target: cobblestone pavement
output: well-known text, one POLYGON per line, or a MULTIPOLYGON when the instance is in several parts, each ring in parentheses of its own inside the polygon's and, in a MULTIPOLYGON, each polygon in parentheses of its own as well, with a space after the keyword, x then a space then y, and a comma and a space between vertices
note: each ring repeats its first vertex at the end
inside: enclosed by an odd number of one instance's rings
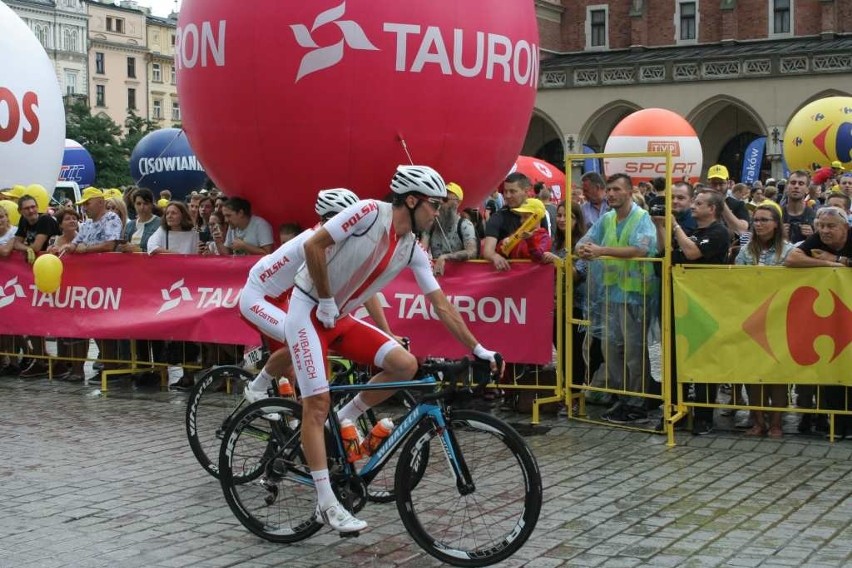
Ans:
MULTIPOLYGON (((240 526, 224 502, 218 482, 200 468, 187 447, 183 424, 186 394, 138 390, 125 381, 111 385, 109 396, 102 396, 94 386, 5 377, 0 380, 0 457, 0 567, 27 567, 328 566, 434 566, 440 564, 420 550, 401 526, 394 505, 369 505, 361 515, 371 526, 359 539, 341 539, 326 529, 297 546, 274 545, 256 538, 240 526)), ((503 566, 549 567, 554 566, 848 566, 852 561, 852 443, 788 437, 783 441, 749 440, 731 433, 695 438, 679 433, 677 448, 666 448, 664 437, 550 418, 527 438, 539 460, 544 480, 545 505, 537 529, 525 547, 503 566)), ((524 425, 523 416, 509 417, 524 425)))

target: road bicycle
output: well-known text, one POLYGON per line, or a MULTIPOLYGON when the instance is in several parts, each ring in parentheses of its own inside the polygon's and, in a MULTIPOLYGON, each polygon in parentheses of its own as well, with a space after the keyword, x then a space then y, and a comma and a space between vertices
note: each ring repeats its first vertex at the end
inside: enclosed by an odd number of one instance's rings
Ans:
MULTIPOLYGON (((335 413, 331 411, 325 432, 331 484, 340 502, 355 514, 367 503, 369 485, 398 452, 394 478, 395 499, 399 515, 406 530, 424 551, 444 562, 458 566, 486 566, 509 558, 527 541, 537 523, 542 503, 542 480, 535 457, 522 437, 510 426, 493 415, 465 408, 473 394, 469 362, 426 362, 416 380, 377 384, 346 384, 330 386, 333 399, 355 392, 401 388, 424 390, 416 405, 397 421, 396 427, 366 462, 348 463, 335 413)), ((316 516, 316 491, 300 444, 301 406, 293 400, 272 397, 245 407, 226 428, 219 458, 220 482, 228 505, 241 523, 253 533, 272 542, 294 543, 310 537, 322 527, 316 516)))
MULTIPOLYGON (((199 378, 189 395, 185 416, 185 427, 190 448, 200 465, 214 477, 219 478, 218 456, 224 432, 237 413, 248 405, 243 396, 243 392, 255 375, 243 367, 232 365, 213 367, 199 378)), ((332 384, 366 383, 371 375, 350 361, 339 357, 329 357, 328 362, 332 384)), ((409 408, 414 406, 414 396, 406 391, 399 391, 394 398, 379 408, 370 410, 361 417, 358 424, 362 431, 370 431, 377 421, 377 413, 400 406, 409 408)), ((379 502, 394 501, 392 469, 377 477, 369 492, 370 499, 379 502)), ((337 400, 338 405, 346 404, 348 397, 337 400)), ((277 389, 269 393, 277 397, 277 389)))

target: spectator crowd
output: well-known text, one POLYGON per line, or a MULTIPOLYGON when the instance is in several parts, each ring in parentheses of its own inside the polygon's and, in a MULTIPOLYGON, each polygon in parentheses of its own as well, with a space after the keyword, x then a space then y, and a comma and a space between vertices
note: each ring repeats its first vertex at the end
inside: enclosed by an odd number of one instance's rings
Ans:
MULTIPOLYGON (((553 199, 550 188, 519 173, 512 173, 484 203, 466 203, 463 187, 451 182, 432 229, 419 237, 432 258, 434 275, 442 277, 449 263, 481 258, 498 271, 510 271, 513 258, 547 264, 560 264, 571 258, 573 298, 566 302, 574 319, 590 323, 570 327, 575 348, 568 369, 573 384, 590 384, 627 392, 628 396, 604 395, 590 400, 607 404, 601 419, 623 425, 646 423, 659 401, 660 387, 651 372, 649 347, 659 336, 661 263, 646 260, 660 258, 669 242, 673 264, 725 264, 800 267, 849 267, 852 254, 852 174, 836 162, 815 172, 794 171, 785 179, 735 183, 724 165, 712 165, 704 182, 678 181, 670 188, 672 211, 666 211, 664 178, 638 183, 622 172, 606 178, 592 171, 583 175, 569 202, 553 199)), ((254 213, 248 199, 226 196, 214 188, 191 193, 185 200, 174 200, 167 189, 156 196, 145 188, 111 189, 86 188, 76 203, 67 202, 40 213, 36 199, 19 186, 2 191, 2 198, 13 201, 20 218, 14 226, 8 208, 0 207, 0 258, 19 253, 32 263, 38 253, 89 254, 102 252, 201 255, 266 255, 272 251, 276 240, 271 224, 254 213)), ((733 402, 783 409, 794 403, 798 408, 849 409, 850 388, 797 385, 795 400, 788 399, 788 385, 729 386, 733 402)), ((44 338, 0 336, 0 353, 15 354, 0 362, 0 375, 46 376, 44 338)), ((193 360, 204 367, 218 363, 219 348, 186 343, 141 342, 149 360, 174 364, 193 360)), ((59 338, 58 355, 76 359, 54 372, 54 379, 84 381, 83 362, 90 344, 87 338, 59 338)), ((748 412, 741 421, 748 436, 782 437, 781 412, 748 412)), ((113 370, 121 356, 122 341, 97 339, 103 370, 113 370)), ((703 404, 718 402, 720 394, 713 383, 674 393, 703 404)), ((700 406, 694 409, 693 433, 699 435, 713 431, 714 409, 700 406)), ((825 431, 824 415, 804 414, 798 425, 800 432, 825 431)), ((291 223, 279 226, 277 240, 282 244, 303 230, 291 223)), ((171 386, 184 390, 194 383, 190 372, 174 375, 171 386)), ((852 421, 839 415, 836 432, 852 435, 852 421)))

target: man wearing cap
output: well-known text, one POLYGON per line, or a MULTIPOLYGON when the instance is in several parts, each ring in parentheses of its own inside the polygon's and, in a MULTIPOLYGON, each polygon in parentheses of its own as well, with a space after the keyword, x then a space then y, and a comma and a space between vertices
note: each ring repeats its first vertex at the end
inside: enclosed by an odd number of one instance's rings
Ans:
POLYGON ((458 212, 464 195, 461 186, 451 181, 447 186, 447 199, 440 207, 438 216, 430 231, 423 234, 421 241, 424 247, 431 253, 433 262, 433 273, 438 276, 443 274, 446 261, 462 261, 476 258, 478 244, 475 229, 471 221, 462 217, 458 212))
POLYGON ((829 187, 833 181, 845 171, 845 169, 840 161, 832 161, 830 165, 818 169, 813 173, 812 178, 813 183, 824 185, 828 182, 829 187))
MULTIPOLYGON (((105 204, 105 195, 103 191, 94 187, 88 187, 83 192, 81 200, 76 203, 84 208, 88 220, 80 225, 77 235, 72 242, 62 247, 62 252, 78 254, 85 254, 115 251, 123 233, 123 224, 119 216, 113 211, 107 210, 105 204)), ((99 359, 114 360, 117 356, 117 342, 113 340, 101 340, 95 339, 100 351, 99 359)), ((116 363, 104 363, 104 371, 116 368, 116 363)))
POLYGON ((723 165, 717 164, 708 169, 708 183, 711 189, 721 194, 724 198, 722 210, 722 221, 731 233, 738 235, 747 232, 749 228, 749 214, 745 203, 727 195, 726 197, 729 176, 728 169, 723 165))
POLYGON ((62 250, 69 253, 81 254, 105 252, 113 252, 122 234, 123 228, 121 220, 115 212, 106 209, 104 192, 94 186, 84 189, 81 200, 76 203, 84 208, 88 220, 80 225, 78 233, 72 242, 64 246, 62 250))

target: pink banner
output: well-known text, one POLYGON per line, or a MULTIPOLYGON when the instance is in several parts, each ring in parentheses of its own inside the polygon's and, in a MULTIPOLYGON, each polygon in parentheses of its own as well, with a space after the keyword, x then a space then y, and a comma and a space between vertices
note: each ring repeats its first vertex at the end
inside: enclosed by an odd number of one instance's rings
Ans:
MULTIPOLYGON (((163 339, 251 345, 259 343, 259 335, 238 316, 238 296, 249 269, 258 257, 195 257, 191 256, 106 254, 63 257, 62 287, 52 295, 39 292, 33 282, 32 268, 17 254, 0 262, 0 330, 1 334, 59 337, 88 337, 112 339, 163 339)), ((554 279, 553 267, 514 262, 510 273, 497 273, 486 263, 447 263, 445 276, 440 279, 443 289, 478 339, 489 348, 501 351, 512 362, 549 363, 551 356, 554 279)), ((410 271, 405 271, 382 292, 380 300, 392 329, 399 335, 411 337, 414 352, 420 356, 459 357, 467 351, 449 335, 418 288, 410 271)), ((363 307, 355 315, 364 316, 363 307)))

